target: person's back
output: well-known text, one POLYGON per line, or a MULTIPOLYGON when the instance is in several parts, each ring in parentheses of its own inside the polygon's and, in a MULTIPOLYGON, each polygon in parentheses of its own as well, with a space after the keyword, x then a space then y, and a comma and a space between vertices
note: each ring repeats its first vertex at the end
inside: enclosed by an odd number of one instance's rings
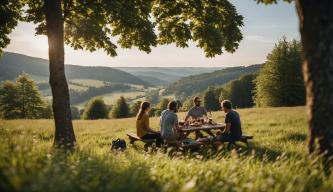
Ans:
POLYGON ((237 139, 241 137, 242 133, 240 117, 238 113, 239 112, 233 111, 235 110, 230 110, 226 115, 225 119, 225 123, 230 123, 230 134, 233 138, 237 139))
POLYGON ((172 111, 168 110, 164 110, 161 114, 160 124, 161 128, 161 134, 162 138, 167 140, 171 140, 175 139, 176 134, 177 136, 174 126, 178 123, 178 119, 176 114, 172 111))
POLYGON ((136 120, 136 126, 137 132, 137 136, 141 137, 140 138, 147 134, 149 132, 146 129, 146 127, 149 127, 149 116, 145 113, 144 112, 141 116, 141 118, 136 120))

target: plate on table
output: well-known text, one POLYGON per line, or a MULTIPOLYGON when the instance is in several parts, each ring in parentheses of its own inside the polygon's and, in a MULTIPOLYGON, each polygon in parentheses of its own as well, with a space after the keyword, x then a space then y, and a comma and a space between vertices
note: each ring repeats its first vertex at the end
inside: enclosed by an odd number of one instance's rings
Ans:
POLYGON ((203 126, 201 125, 203 124, 196 122, 195 123, 191 123, 190 126, 195 127, 203 126))

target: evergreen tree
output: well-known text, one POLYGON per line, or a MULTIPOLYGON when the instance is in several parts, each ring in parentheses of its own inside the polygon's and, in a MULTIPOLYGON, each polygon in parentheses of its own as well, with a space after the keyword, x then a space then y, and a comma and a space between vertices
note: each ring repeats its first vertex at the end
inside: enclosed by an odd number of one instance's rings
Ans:
POLYGON ((203 98, 203 103, 205 107, 208 111, 218 111, 220 108, 219 98, 214 87, 210 86, 205 92, 203 98))
POLYGON ((112 118, 124 118, 129 117, 129 107, 127 103, 126 104, 126 100, 122 95, 117 101, 115 105, 112 108, 111 114, 110 114, 112 118))
POLYGON ((285 37, 277 43, 271 53, 267 55, 267 60, 260 71, 255 81, 256 82, 255 91, 255 102, 257 106, 270 106, 274 107, 281 106, 290 106, 305 105, 305 90, 303 77, 302 72, 302 67, 301 46, 300 42, 295 40, 288 42, 285 37))
POLYGON ((90 119, 94 120, 95 119, 107 119, 108 117, 108 113, 106 104, 105 104, 103 99, 99 97, 94 97, 96 98, 92 98, 88 103, 85 108, 83 116, 84 119, 90 119))
POLYGON ((130 115, 132 116, 136 116, 140 108, 142 102, 141 101, 137 101, 133 103, 130 107, 130 115))

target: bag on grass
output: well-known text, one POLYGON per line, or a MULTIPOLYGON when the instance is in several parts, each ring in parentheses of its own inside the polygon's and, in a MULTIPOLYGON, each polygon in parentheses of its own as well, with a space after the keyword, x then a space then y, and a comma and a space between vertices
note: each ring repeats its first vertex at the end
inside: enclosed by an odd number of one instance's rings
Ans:
POLYGON ((118 138, 117 140, 113 140, 112 143, 111 150, 125 150, 126 148, 126 144, 125 140, 118 138))

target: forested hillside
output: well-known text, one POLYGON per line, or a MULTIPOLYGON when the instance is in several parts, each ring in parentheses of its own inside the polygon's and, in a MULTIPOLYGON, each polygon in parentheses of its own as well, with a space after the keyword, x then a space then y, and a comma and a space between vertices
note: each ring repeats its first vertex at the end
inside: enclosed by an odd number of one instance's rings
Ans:
POLYGON ((165 95, 172 94, 176 95, 177 97, 181 97, 183 98, 190 95, 206 90, 208 86, 221 86, 227 83, 232 80, 238 79, 242 75, 250 74, 258 72, 262 64, 257 64, 246 67, 235 67, 227 68, 209 73, 200 74, 198 75, 194 75, 182 78, 175 82, 169 85, 164 92, 165 95))
POLYGON ((118 67, 116 68, 129 73, 130 73, 140 78, 145 81, 149 82, 150 84, 157 85, 167 85, 171 83, 175 82, 183 77, 205 73, 216 71, 221 69, 221 67, 218 68, 214 67, 210 68, 194 67, 118 67))

